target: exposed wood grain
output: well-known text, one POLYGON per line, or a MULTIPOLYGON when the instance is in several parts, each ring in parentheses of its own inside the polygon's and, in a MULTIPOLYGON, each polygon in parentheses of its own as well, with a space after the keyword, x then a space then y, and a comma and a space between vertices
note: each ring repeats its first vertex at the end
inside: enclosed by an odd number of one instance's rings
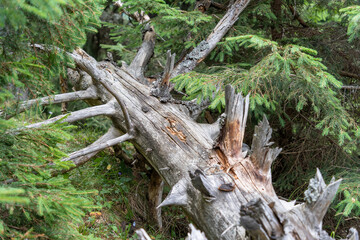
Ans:
MULTIPOLYGON (((248 100, 228 87, 226 93, 227 104, 225 124, 221 131, 226 133, 227 126, 237 132, 236 134, 228 132, 228 137, 219 139, 221 147, 223 139, 230 139, 226 146, 221 148, 214 146, 215 141, 207 126, 198 124, 185 113, 179 105, 170 103, 163 104, 156 98, 150 96, 150 89, 139 82, 126 72, 115 67, 110 72, 88 56, 83 56, 81 61, 90 61, 86 64, 80 63, 80 67, 94 78, 106 79, 115 91, 121 96, 122 100, 127 107, 136 132, 133 142, 135 146, 147 159, 172 189, 167 197, 158 207, 172 205, 181 206, 188 217, 192 219, 205 233, 208 239, 244 239, 247 234, 259 236, 261 232, 268 240, 275 236, 288 239, 318 239, 322 236, 328 236, 321 229, 320 221, 338 185, 333 183, 328 186, 324 186, 319 198, 312 204, 318 204, 319 210, 314 210, 315 205, 287 203, 277 197, 272 185, 270 166, 280 150, 270 148, 271 129, 266 120, 262 121, 256 129, 250 156, 242 154, 242 139, 244 134, 248 108, 248 100), (249 231, 245 222, 248 217, 257 221, 259 231, 249 231), (234 191, 220 191, 219 187, 225 184, 233 184, 234 191), (241 206, 247 206, 249 210, 240 212, 241 206), (307 224, 310 218, 314 224, 307 224), (235 121, 235 125, 228 124, 235 121), (234 150, 230 154, 227 150, 234 150), (86 69, 90 67, 97 69, 86 69)), ((118 128, 126 131, 124 124, 125 117, 121 111, 110 117, 118 128)), ((107 101, 108 95, 102 101, 107 101)))
POLYGON ((155 221, 157 224, 160 230, 162 230, 163 224, 162 226, 161 208, 156 207, 160 204, 162 200, 163 188, 164 183, 160 175, 154 170, 153 170, 151 174, 148 192, 149 198, 149 207, 150 213, 149 220, 151 221, 155 221))

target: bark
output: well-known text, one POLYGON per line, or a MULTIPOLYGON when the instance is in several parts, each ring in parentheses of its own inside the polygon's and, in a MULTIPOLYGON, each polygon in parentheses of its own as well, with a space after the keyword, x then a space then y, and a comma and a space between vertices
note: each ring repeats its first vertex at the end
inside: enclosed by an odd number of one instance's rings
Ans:
POLYGON ((273 25, 271 28, 271 32, 272 40, 276 40, 281 39, 283 34, 282 33, 281 19, 282 17, 282 0, 272 0, 271 3, 271 9, 275 16, 276 16, 276 20, 274 22, 273 20, 273 25))
POLYGON ((161 208, 157 208, 161 203, 162 200, 163 188, 164 183, 160 175, 154 170, 152 170, 150 180, 148 192, 149 201, 149 205, 150 215, 149 220, 155 221, 157 224, 160 230, 162 230, 163 224, 162 226, 161 208))
POLYGON ((342 76, 356 79, 360 79, 360 75, 358 74, 344 71, 340 71, 339 74, 342 76))
POLYGON ((293 5, 289 5, 289 8, 290 10, 293 15, 294 19, 295 19, 305 28, 306 28, 310 26, 304 21, 296 10, 293 5))
MULTIPOLYGON (((256 127, 250 153, 242 152, 242 144, 244 136, 249 103, 247 97, 236 94, 231 87, 226 87, 226 115, 212 125, 202 125, 191 119, 187 112, 182 111, 182 107, 173 103, 162 104, 157 98, 151 97, 149 87, 138 82, 135 78, 125 71, 108 65, 112 63, 99 63, 79 49, 72 55, 77 66, 91 76, 94 82, 105 79, 127 108, 134 127, 133 143, 167 184, 173 189, 159 207, 173 205, 181 206, 187 215, 206 235, 208 239, 245 239, 246 233, 259 239, 331 239, 322 230, 322 219, 341 181, 332 182, 328 185, 325 184, 319 171, 311 182, 305 195, 307 202, 295 205, 295 202, 287 202, 278 198, 272 186, 270 165, 282 149, 270 147, 271 129, 266 118, 256 127)), ((120 130, 126 130, 125 115, 121 112, 110 117, 120 130)), ((108 97, 99 95, 102 102, 108 101, 108 97)))
POLYGON ((127 69, 130 73, 142 83, 145 84, 149 84, 149 81, 145 78, 144 73, 146 69, 146 67, 150 59, 153 54, 155 44, 156 36, 154 28, 148 24, 145 27, 143 37, 143 42, 140 48, 140 49, 130 65, 127 69))
MULTIPOLYGON (((189 111, 184 110, 183 103, 170 102, 163 104, 158 98, 151 96, 152 90, 138 78, 124 68, 120 69, 109 62, 98 62, 81 49, 77 49, 70 55, 76 64, 77 72, 69 71, 69 79, 75 82, 77 92, 92 87, 96 88, 98 100, 89 103, 97 106, 88 109, 96 109, 109 116, 118 134, 113 134, 113 129, 100 141, 82 151, 77 157, 86 156, 125 139, 130 139, 137 149, 171 188, 170 192, 158 208, 170 205, 180 206, 197 227, 203 231, 208 239, 246 239, 246 235, 258 239, 332 239, 322 229, 322 220, 342 180, 332 181, 326 186, 319 170, 311 181, 305 195, 306 202, 298 204, 279 199, 274 190, 271 177, 271 165, 280 152, 281 148, 271 148, 271 129, 265 117, 255 129, 250 150, 243 142, 249 106, 249 97, 243 97, 230 86, 226 87, 226 111, 214 124, 199 124, 191 118, 189 111), (120 137, 120 133, 127 133, 120 137)), ((191 70, 208 55, 236 20, 249 1, 245 0, 236 0, 207 39, 201 43, 174 68, 174 57, 169 51, 165 74, 161 80, 166 85, 166 79, 191 70)), ((352 229, 350 239, 358 239, 356 230, 352 229)), ((141 239, 150 239, 144 231, 140 229, 141 239)), ((72 120, 81 118, 79 113, 74 113, 72 120)), ((143 63, 133 63, 138 64, 136 68, 142 69, 143 63)), ((154 181, 159 185, 159 178, 154 177, 154 181)), ((160 196, 159 190, 154 190, 156 196, 160 196)), ((95 115, 84 110, 83 114, 95 115)), ((188 239, 202 239, 198 237, 188 239)))

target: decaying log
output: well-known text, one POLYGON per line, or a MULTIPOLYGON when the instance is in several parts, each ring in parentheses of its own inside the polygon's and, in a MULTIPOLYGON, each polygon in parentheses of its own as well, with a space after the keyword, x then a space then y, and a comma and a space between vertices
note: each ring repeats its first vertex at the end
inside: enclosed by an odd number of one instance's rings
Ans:
MULTIPOLYGON (((224 16, 219 22, 207 39, 201 42, 174 67, 175 55, 172 55, 170 51, 168 51, 167 58, 167 62, 165 70, 162 78, 156 81, 151 91, 151 95, 159 97, 162 102, 167 102, 171 99, 170 92, 173 88, 169 86, 169 80, 181 74, 186 73, 191 71, 209 55, 211 51, 215 48, 217 44, 233 25, 237 20, 240 14, 246 7, 251 0, 236 0, 235 3, 231 5, 224 16)), ((198 1, 196 6, 202 7, 206 9, 210 6, 212 1, 198 1)), ((198 112, 192 115, 194 119, 198 116, 198 112)), ((206 102, 203 106, 207 106, 206 102)))
POLYGON ((191 231, 186 238, 186 240, 207 240, 207 239, 204 233, 195 228, 196 227, 192 224, 189 225, 191 231))
POLYGON ((138 240, 151 240, 150 236, 148 235, 146 231, 142 228, 140 229, 139 229, 135 231, 138 236, 138 240))
POLYGON ((159 97, 160 101, 165 103, 172 99, 170 92, 171 91, 170 84, 170 76, 174 68, 175 58, 175 54, 171 54, 171 50, 168 50, 167 53, 166 65, 165 66, 164 72, 161 78, 154 82, 151 91, 151 95, 157 97, 159 97))
MULTIPOLYGON (((96 79, 106 79, 112 90, 117 92, 122 99, 134 126, 135 131, 133 142, 135 146, 146 158, 166 183, 172 187, 171 191, 159 207, 171 205, 181 206, 190 219, 206 233, 208 239, 244 239, 247 234, 264 239, 319 239, 327 236, 321 229, 321 220, 339 185, 340 181, 334 182, 326 186, 318 172, 316 176, 316 184, 311 184, 311 189, 316 188, 319 196, 311 191, 311 201, 303 204, 288 203, 278 198, 272 186, 270 166, 273 161, 282 149, 276 148, 270 148, 271 129, 265 117, 255 130, 251 150, 246 153, 242 151, 243 140, 249 104, 248 98, 235 93, 234 89, 226 86, 226 112, 219 122, 212 126, 200 125, 190 118, 179 105, 171 103, 163 104, 155 97, 151 97, 149 87, 140 83, 125 71, 114 67, 106 67, 81 51, 83 58, 78 57, 79 51, 73 53, 75 62, 96 81, 96 79)), ((119 113, 110 117, 116 126, 125 129, 124 114, 119 113)))
POLYGON ((240 95, 236 95, 235 91, 232 87, 228 85, 225 89, 225 93, 226 97, 225 99, 226 105, 225 116, 226 114, 226 122, 223 131, 223 135, 219 145, 221 150, 227 157, 229 161, 230 167, 237 163, 240 157, 244 158, 245 156, 242 155, 242 148, 243 140, 245 133, 245 129, 248 112, 249 102, 249 95, 245 99, 240 95))
MULTIPOLYGON (((131 139, 138 152, 145 156, 148 162, 171 188, 170 192, 158 208, 170 205, 180 206, 188 217, 205 233, 208 239, 246 239, 247 235, 256 239, 331 239, 322 229, 322 219, 339 186, 341 180, 333 181, 327 186, 318 170, 314 179, 310 181, 309 188, 305 194, 306 203, 297 204, 279 199, 273 189, 271 175, 271 165, 282 149, 272 148, 270 140, 272 131, 266 118, 258 124, 254 132, 251 149, 243 143, 249 107, 249 97, 243 97, 230 86, 225 88, 226 110, 218 121, 212 124, 200 124, 195 122, 183 105, 173 101, 163 104, 158 98, 151 95, 153 89, 143 83, 142 79, 128 69, 142 72, 146 62, 144 56, 135 61, 130 68, 119 68, 110 62, 98 62, 81 49, 77 49, 69 55, 73 58, 77 69, 68 71, 77 91, 83 91, 91 87, 96 89, 97 101, 87 101, 93 105, 99 105, 87 109, 96 109, 110 118, 117 133, 112 130, 99 141, 73 155, 69 159, 73 160, 90 155, 103 148, 124 140, 131 139)), ((191 70, 208 55, 237 19, 242 10, 247 6, 250 0, 236 0, 206 40, 203 41, 174 68, 174 56, 169 51, 166 70, 160 82, 166 85, 168 79, 191 70)), ((84 118, 76 111, 67 117, 67 121, 84 118)), ((349 238, 356 239, 357 233, 353 228, 349 238)), ((140 231, 144 239, 150 239, 144 232, 140 231)), ((95 115, 84 110, 83 114, 95 115)), ((160 195, 158 190, 155 195, 160 195)))

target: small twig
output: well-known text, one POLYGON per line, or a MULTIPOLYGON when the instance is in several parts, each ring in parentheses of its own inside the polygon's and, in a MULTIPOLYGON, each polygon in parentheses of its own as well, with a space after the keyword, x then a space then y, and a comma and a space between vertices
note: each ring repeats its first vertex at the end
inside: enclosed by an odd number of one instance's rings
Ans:
POLYGON ((232 228, 237 225, 233 224, 231 225, 224 231, 223 232, 221 235, 222 238, 226 233, 227 232, 232 228))
POLYGON ((340 88, 342 89, 346 89, 355 90, 359 90, 360 88, 360 86, 345 85, 340 88))
MULTIPOLYGON (((353 78, 358 79, 360 79, 360 75, 358 74, 353 73, 344 71, 340 71, 339 73, 341 76, 353 78)), ((344 86, 341 88, 345 87, 347 86, 344 86)), ((360 86, 355 86, 358 87, 360 86)))

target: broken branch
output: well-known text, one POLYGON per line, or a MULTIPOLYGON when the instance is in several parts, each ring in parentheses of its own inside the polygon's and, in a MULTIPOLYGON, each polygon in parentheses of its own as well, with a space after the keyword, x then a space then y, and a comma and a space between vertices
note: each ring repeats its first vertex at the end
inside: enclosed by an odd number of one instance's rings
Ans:
POLYGON ((240 14, 246 7, 249 4, 250 0, 236 0, 234 4, 232 4, 224 16, 219 22, 205 41, 200 42, 198 46, 193 49, 189 54, 187 54, 183 61, 178 64, 172 72, 170 79, 175 77, 181 74, 186 73, 191 71, 201 62, 206 58, 211 51, 215 48, 217 44, 223 37, 238 19, 240 14))
POLYGON ((57 116, 53 118, 40 122, 33 124, 25 126, 25 128, 29 129, 32 128, 38 128, 44 125, 46 125, 54 123, 58 121, 65 122, 69 123, 88 118, 101 115, 110 116, 116 114, 116 110, 113 105, 113 101, 103 105, 91 107, 77 111, 70 113, 62 115, 57 116))
MULTIPOLYGON (((106 142, 112 139, 118 138, 121 134, 119 130, 114 127, 111 127, 106 133, 88 147, 93 147, 106 142)), ((97 154, 100 150, 96 151, 90 152, 89 153, 76 158, 73 158, 72 161, 76 166, 72 168, 65 171, 63 172, 67 172, 77 167, 82 165, 88 161, 97 154)), ((57 175, 58 174, 54 174, 53 176, 57 175)))
MULTIPOLYGON (((16 115, 16 114, 24 112, 25 110, 29 109, 33 106, 37 105, 42 106, 53 104, 61 103, 79 100, 95 99, 97 98, 96 91, 92 88, 88 88, 87 90, 61 94, 31 100, 20 103, 20 105, 17 110, 15 114, 7 115, 5 115, 5 119, 9 119, 16 115)), ((5 113, 0 112, 0 116, 4 114, 5 113)))
POLYGON ((242 153, 242 147, 248 113, 249 105, 249 95, 244 98, 241 94, 236 94, 234 89, 231 85, 227 85, 225 89, 225 94, 226 108, 225 112, 226 116, 226 120, 224 130, 223 128, 222 138, 220 142, 220 147, 222 150, 228 157, 230 165, 234 164, 240 159, 238 158, 243 158, 242 153))
POLYGON ((145 78, 144 73, 148 63, 150 59, 153 55, 155 45, 156 35, 154 28, 154 27, 149 24, 146 24, 143 35, 143 42, 135 57, 128 68, 126 70, 142 83, 146 85, 149 85, 149 81, 145 78))
POLYGON ((127 109, 123 102, 122 102, 120 94, 113 88, 112 83, 115 81, 108 81, 105 79, 114 79, 114 75, 110 73, 112 73, 111 69, 107 68, 103 69, 99 69, 96 65, 97 65, 97 61, 81 49, 77 49, 72 53, 68 55, 72 56, 77 65, 90 75, 94 80, 102 84, 114 97, 117 101, 124 115, 125 119, 125 124, 127 129, 127 133, 130 135, 134 134, 134 128, 131 122, 131 120, 127 109))
POLYGON ((80 150, 70 154, 69 157, 63 159, 62 161, 69 161, 74 159, 91 153, 100 151, 106 148, 111 147, 118 144, 128 140, 130 140, 134 138, 132 136, 128 134, 125 134, 121 136, 107 141, 103 143, 91 145, 88 147, 84 148, 80 150))

